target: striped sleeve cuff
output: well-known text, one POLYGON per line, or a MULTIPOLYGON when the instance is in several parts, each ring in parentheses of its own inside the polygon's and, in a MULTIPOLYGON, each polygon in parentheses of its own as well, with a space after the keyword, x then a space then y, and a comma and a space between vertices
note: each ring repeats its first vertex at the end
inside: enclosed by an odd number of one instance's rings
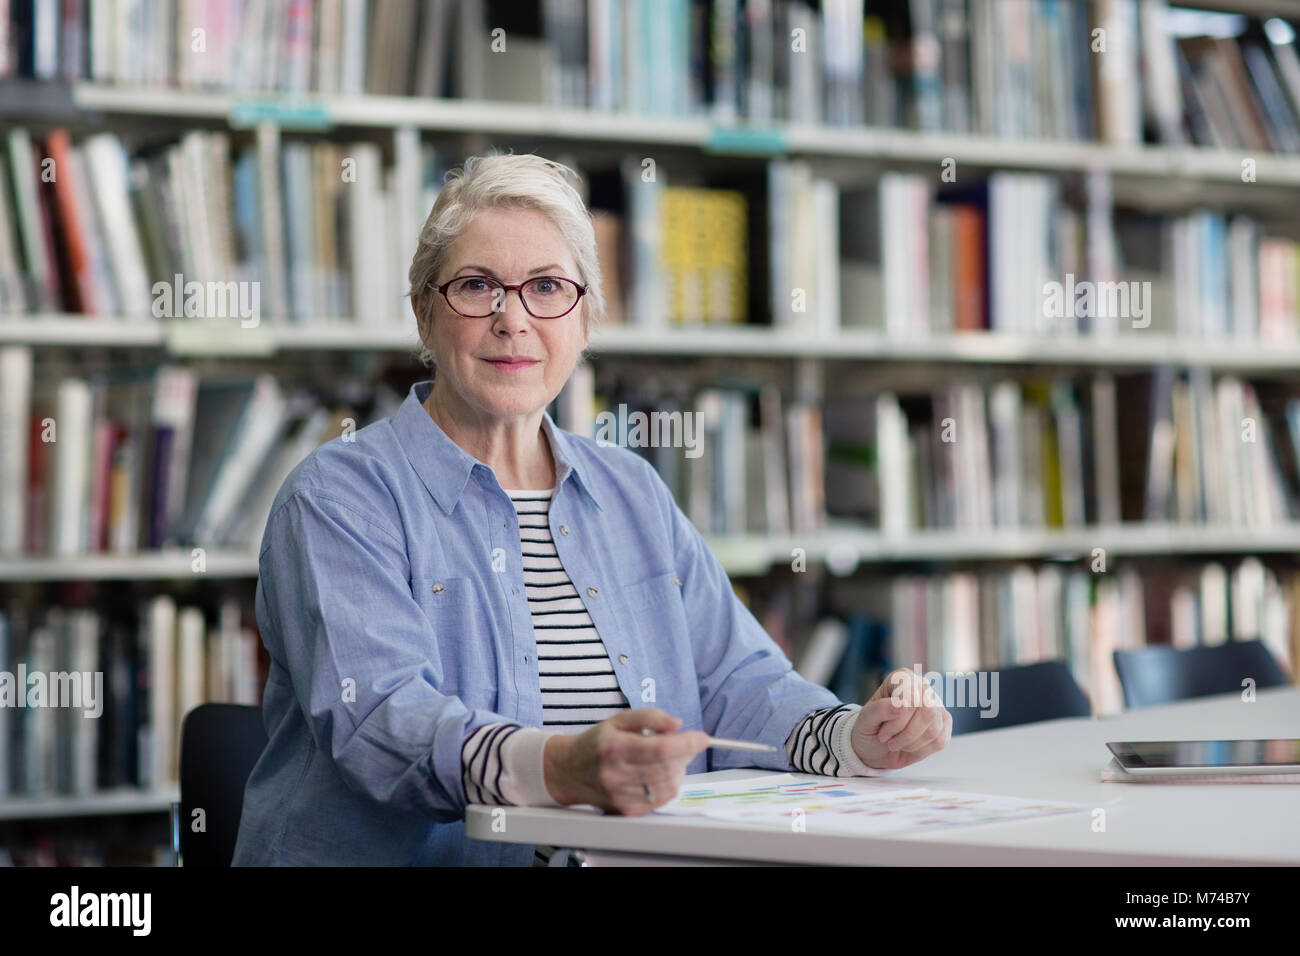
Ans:
POLYGON ((851 735, 862 706, 856 705, 845 705, 852 708, 851 716, 841 719, 837 725, 831 740, 832 749, 840 765, 838 776, 879 776, 885 771, 865 765, 851 746, 851 735))
POLYGON ((544 750, 547 740, 558 731, 532 728, 523 728, 510 736, 503 744, 501 750, 501 759, 504 769, 501 781, 501 791, 507 803, 519 806, 559 807, 563 805, 552 798, 546 786, 544 775, 544 750))
POLYGON ((883 771, 865 765, 852 748, 850 736, 861 709, 860 705, 852 704, 827 708, 808 714, 795 728, 787 742, 787 753, 793 766, 801 772, 830 776, 880 776, 883 771))
POLYGON ((500 791, 500 779, 504 770, 500 757, 500 750, 503 740, 524 729, 521 725, 499 723, 484 725, 467 737, 462 746, 462 778, 467 803, 474 804, 500 805, 506 803, 500 791))
POLYGON ((545 784, 543 760, 546 741, 554 732, 513 724, 498 723, 483 726, 465 739, 462 748, 462 776, 467 803, 495 805, 538 806, 562 806, 550 796, 545 784))

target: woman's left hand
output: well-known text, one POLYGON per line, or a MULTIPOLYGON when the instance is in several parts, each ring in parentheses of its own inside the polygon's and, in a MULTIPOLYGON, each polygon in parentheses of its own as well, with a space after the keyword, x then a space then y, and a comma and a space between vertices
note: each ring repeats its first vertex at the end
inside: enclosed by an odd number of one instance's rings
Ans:
POLYGON ((860 711, 851 734, 851 745, 864 764, 877 769, 890 770, 908 766, 945 747, 951 738, 952 717, 929 683, 913 671, 901 668, 890 673, 860 711))

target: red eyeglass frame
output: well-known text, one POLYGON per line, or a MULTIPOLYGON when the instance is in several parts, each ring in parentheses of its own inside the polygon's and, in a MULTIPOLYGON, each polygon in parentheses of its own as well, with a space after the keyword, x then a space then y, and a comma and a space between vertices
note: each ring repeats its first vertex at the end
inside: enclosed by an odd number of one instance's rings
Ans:
POLYGON ((507 284, 490 276, 472 275, 457 276, 442 285, 429 284, 430 288, 443 295, 448 307, 459 316, 466 318, 483 318, 491 316, 493 311, 481 316, 470 316, 460 312, 451 304, 446 290, 454 282, 469 279, 480 279, 493 283, 502 288, 504 292, 515 291, 522 305, 529 315, 542 320, 558 319, 570 314, 578 305, 589 287, 563 276, 555 276, 545 275, 532 277, 523 283, 507 284), (540 316, 533 313, 522 296, 522 288, 527 284, 543 279, 549 279, 571 283, 579 292, 573 304, 565 312, 555 316, 540 316))

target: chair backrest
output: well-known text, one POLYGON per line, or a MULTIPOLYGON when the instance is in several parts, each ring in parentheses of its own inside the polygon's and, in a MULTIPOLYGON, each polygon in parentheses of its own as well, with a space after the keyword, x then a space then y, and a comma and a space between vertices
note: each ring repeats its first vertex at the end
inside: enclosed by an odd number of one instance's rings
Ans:
POLYGON ((972 701, 968 695, 963 707, 945 699, 945 705, 952 716, 952 731, 954 735, 1068 717, 1091 716, 1089 699, 1073 678, 1068 667, 1063 661, 1053 660, 989 671, 985 690, 989 703, 987 707, 982 706, 978 698, 972 701))
POLYGON ((262 707, 208 702, 186 714, 182 724, 180 760, 180 848, 183 865, 187 867, 228 867, 233 857, 241 814, 244 791, 249 775, 267 744, 262 707), (194 832, 193 812, 197 808, 203 809, 205 832, 194 832))
POLYGON ((1168 646, 1155 646, 1129 651, 1116 650, 1113 656, 1127 708, 1140 708, 1196 697, 1241 691, 1244 678, 1252 678, 1257 688, 1287 685, 1289 680, 1268 648, 1260 640, 1227 642, 1221 645, 1178 649, 1168 646))

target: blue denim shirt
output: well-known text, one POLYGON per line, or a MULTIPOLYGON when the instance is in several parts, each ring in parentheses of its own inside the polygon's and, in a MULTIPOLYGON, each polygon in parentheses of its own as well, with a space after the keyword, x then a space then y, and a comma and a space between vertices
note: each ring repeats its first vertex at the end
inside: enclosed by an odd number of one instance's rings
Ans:
MULTIPOLYGON (((396 415, 321 446, 296 467, 276 496, 261 545, 255 613, 271 662, 263 703, 269 743, 247 782, 234 862, 238 865, 530 865, 533 846, 475 841, 465 836, 461 744, 479 726, 504 721, 542 727, 537 652, 522 576, 520 536, 515 509, 492 470, 455 444, 421 407, 433 382, 415 383, 396 415)), ((556 460, 558 488, 549 515, 555 546, 609 653, 621 689, 633 707, 656 707, 682 719, 682 728, 772 744, 775 753, 704 750, 689 765, 687 773, 747 766, 791 771, 784 742, 805 714, 841 703, 827 688, 804 680, 736 596, 722 567, 650 464, 635 453, 561 431, 547 415, 543 424, 556 460)))

